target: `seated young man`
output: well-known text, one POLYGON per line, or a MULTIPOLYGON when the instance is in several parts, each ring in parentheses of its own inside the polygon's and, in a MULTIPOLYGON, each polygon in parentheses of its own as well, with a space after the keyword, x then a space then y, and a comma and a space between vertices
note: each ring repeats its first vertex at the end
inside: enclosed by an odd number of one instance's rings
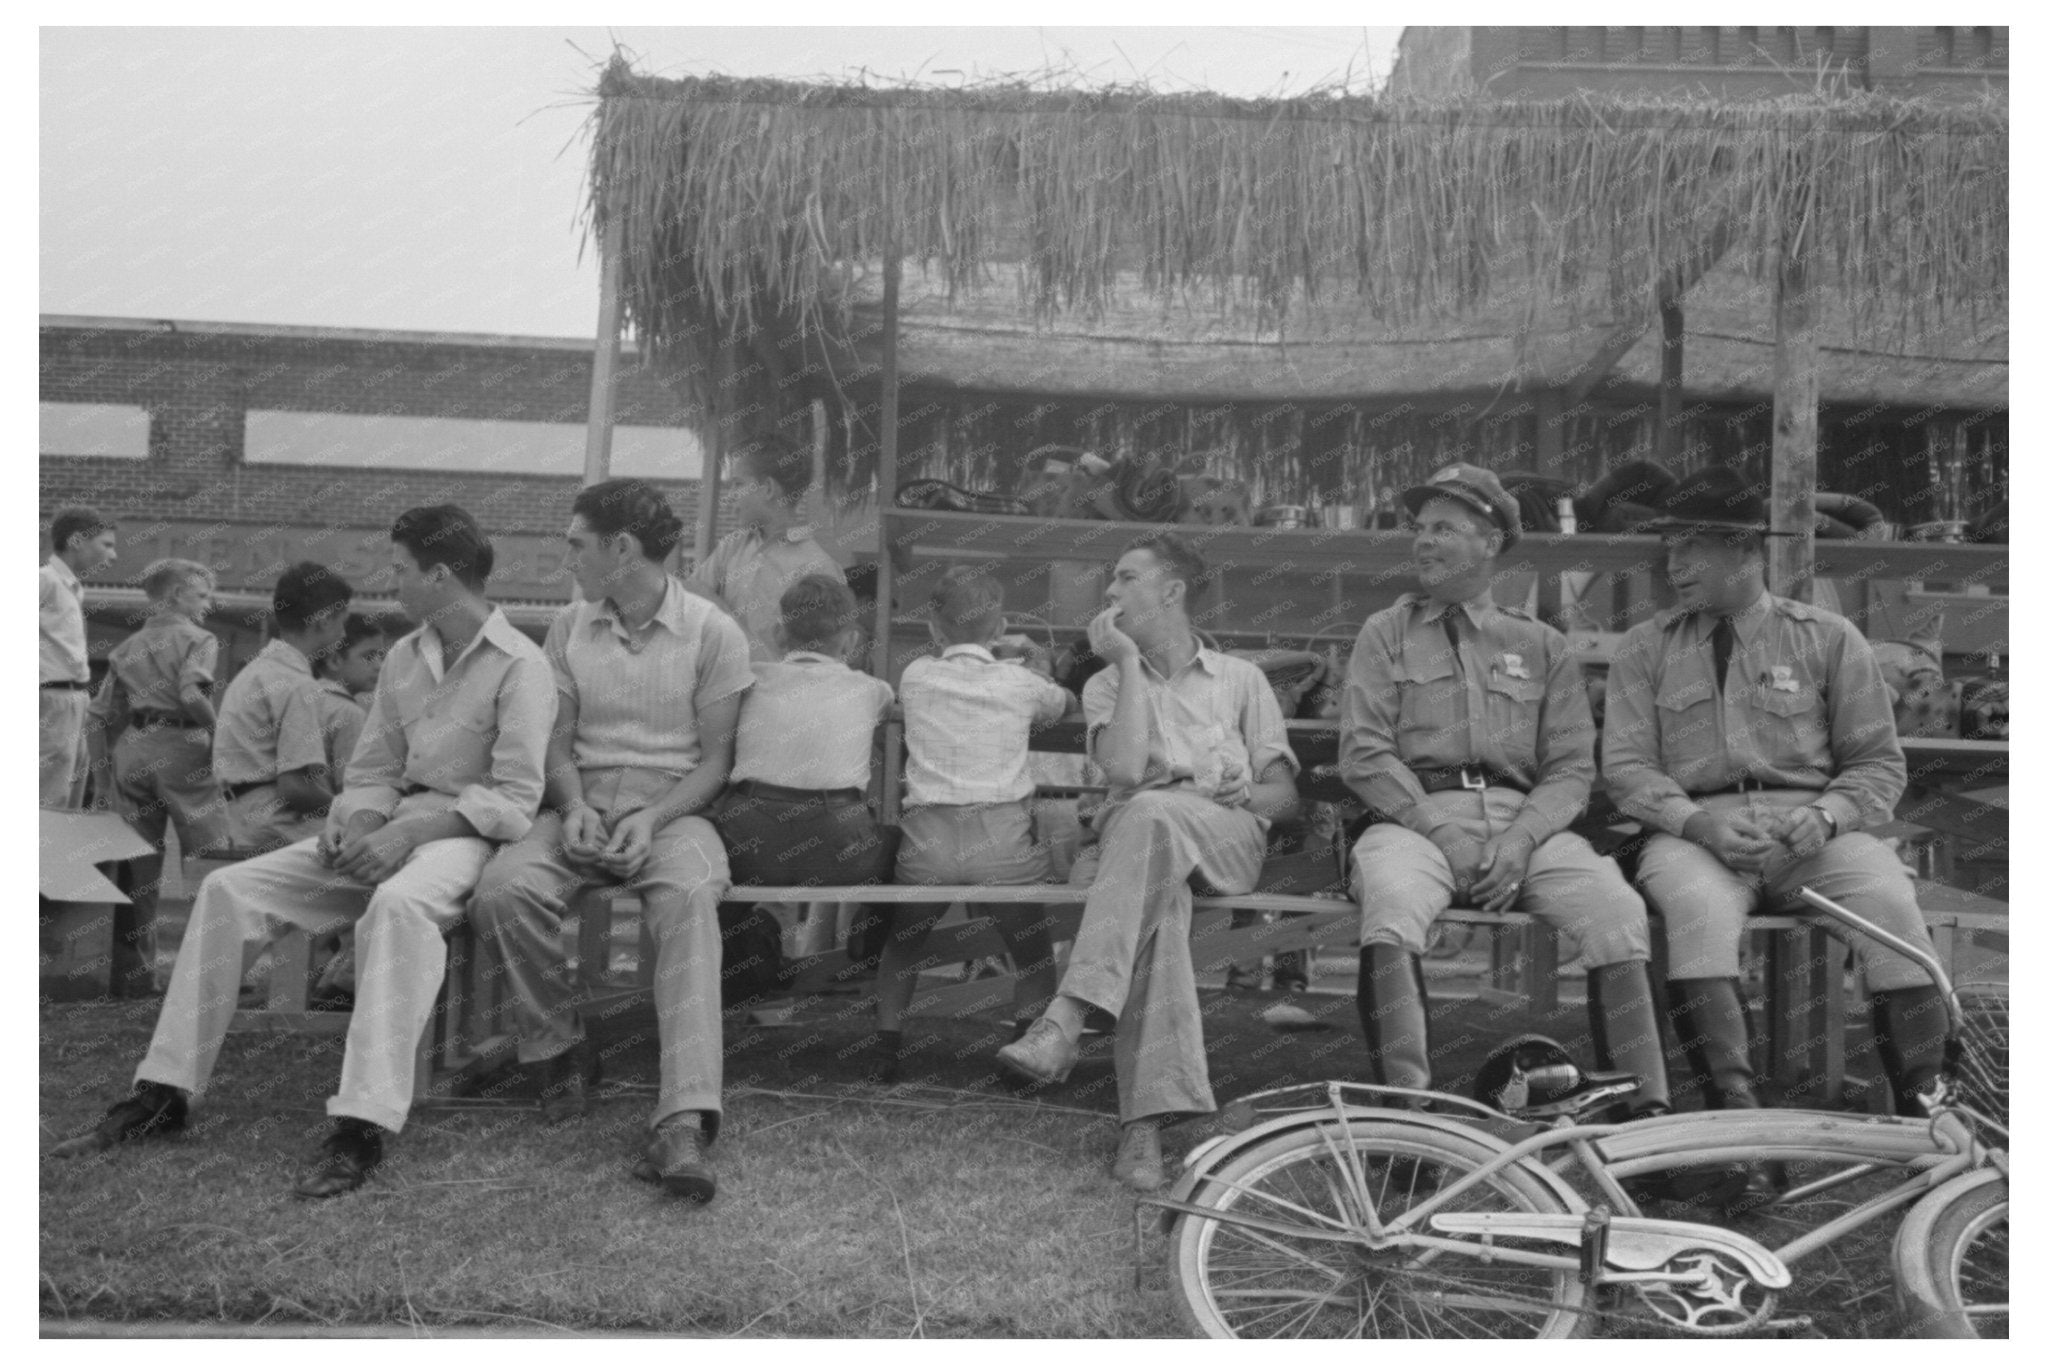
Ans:
POLYGON ((175 824, 184 854, 205 854, 226 846, 228 822, 210 756, 210 734, 216 719, 210 696, 218 655, 218 638, 201 625, 211 609, 215 584, 210 570, 192 561, 165 558, 146 567, 142 583, 154 610, 142 627, 110 652, 107 677, 89 710, 88 745, 96 769, 111 767, 114 798, 120 813, 154 850, 124 867, 132 899, 126 918, 132 927, 116 934, 113 982, 118 994, 154 991, 154 922, 168 827, 175 824))
MULTIPOLYGON (((955 567, 945 575, 932 599, 931 632, 942 654, 911 661, 900 679, 908 763, 896 876, 899 883, 1007 885, 1043 883, 1052 877, 1048 851, 1034 840, 1030 806, 1034 784, 1026 769, 1030 730, 1064 715, 1071 695, 1045 675, 990 651, 1005 630, 1002 585, 984 571, 955 567)), ((905 905, 891 911, 892 928, 880 960, 876 990, 879 1050, 872 1077, 884 1085, 899 1079, 903 1014, 916 990, 924 944, 948 907, 905 905)), ((1051 999, 1053 963, 1048 923, 1039 907, 1007 906, 994 920, 1016 963, 1013 1014, 1020 1021, 1035 1017, 1051 999)))
POLYGON ((116 1103, 92 1130, 58 1145, 52 1154, 71 1157, 184 1126, 188 1097, 204 1092, 236 1006, 245 950, 294 925, 314 935, 356 924, 360 975, 337 1092, 326 1108, 335 1121, 315 1171, 294 1188, 300 1197, 323 1198, 357 1189, 382 1158, 382 1134, 402 1129, 413 1098, 415 1048, 428 1023, 446 966, 445 930, 459 920, 495 845, 526 834, 542 796, 544 754, 555 714, 555 690, 545 657, 483 594, 494 553, 481 528, 464 509, 446 503, 401 513, 392 529, 391 573, 400 607, 421 626, 392 649, 355 754, 322 835, 214 872, 201 885, 150 1047, 131 1096, 116 1103))
MULTIPOLYGON (((401 618, 389 623, 354 614, 347 616, 340 644, 324 657, 314 660, 320 731, 329 771, 338 785, 362 731, 390 640, 405 634, 401 618)), ((326 958, 310 1003, 315 1008, 352 1008, 354 983, 354 930, 349 927, 320 947, 326 958)))
POLYGON ((657 950, 654 993, 661 1048, 661 1082, 637 1176, 696 1203, 709 1201, 717 1188, 710 1153, 722 1110, 721 961, 718 904, 730 882, 723 846, 701 812, 719 795, 729 770, 743 691, 752 684, 745 638, 732 620, 663 569, 683 527, 657 489, 641 480, 619 479, 593 485, 576 496, 566 534, 569 568, 583 596, 555 618, 545 645, 560 703, 548 753, 547 807, 523 839, 500 850, 484 873, 471 911, 483 951, 506 983, 520 1062, 533 1072, 548 1119, 583 1114, 587 1079, 595 1071, 573 1003, 577 988, 561 953, 561 922, 577 892, 592 884, 624 884, 638 891, 657 950))
POLYGON ((1088 887, 1082 922, 1055 999, 1024 1037, 997 1053, 1003 1069, 1032 1082, 1064 1079, 1074 1063, 1087 1010, 1092 1006, 1117 1016, 1115 1053, 1122 1135, 1113 1173, 1134 1189, 1156 1190, 1166 1183, 1158 1129, 1167 1115, 1213 1112, 1190 946, 1193 879, 1222 894, 1247 894, 1257 883, 1270 824, 1293 813, 1297 765, 1273 691, 1258 666, 1207 649, 1194 636, 1187 599, 1205 583, 1207 568, 1188 542, 1168 531, 1139 538, 1119 560, 1106 594, 1110 605, 1089 623, 1090 646, 1109 665, 1083 689, 1090 750, 1113 790, 1095 820, 1101 837, 1093 858, 1077 859, 1069 881, 1088 887))
POLYGON ((223 695, 213 748, 214 769, 228 803, 231 836, 236 847, 261 853, 318 834, 342 774, 325 742, 316 668, 341 642, 353 589, 324 565, 303 561, 284 570, 273 592, 274 638, 234 677, 223 695))

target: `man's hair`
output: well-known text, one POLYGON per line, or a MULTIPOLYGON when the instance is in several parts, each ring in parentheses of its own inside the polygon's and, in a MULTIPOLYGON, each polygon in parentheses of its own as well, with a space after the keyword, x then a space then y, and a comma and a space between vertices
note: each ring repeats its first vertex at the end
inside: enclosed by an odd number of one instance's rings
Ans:
POLYGON ((445 566, 457 580, 473 591, 482 591, 495 562, 492 544, 472 515, 458 505, 450 503, 411 508, 401 513, 393 525, 390 540, 404 547, 423 571, 437 565, 445 566))
POLYGON ((93 508, 85 506, 70 506, 60 510, 52 521, 51 540, 53 553, 61 554, 67 549, 72 538, 82 534, 90 538, 103 532, 117 529, 116 523, 93 508))
POLYGON ((164 558, 151 562, 143 571, 142 586, 151 602, 164 603, 177 590, 189 583, 213 584, 215 577, 211 569, 194 561, 178 558, 164 558))
POLYGON ((787 647, 791 649, 814 649, 830 645, 846 630, 858 624, 858 606, 851 592, 843 582, 823 574, 813 573, 800 578, 785 591, 780 600, 780 618, 787 647))
POLYGON ((581 516, 593 531, 604 538, 628 532, 638 539, 645 557, 658 563, 666 559, 680 538, 684 527, 663 494, 651 484, 641 479, 621 478, 596 483, 578 493, 572 504, 572 514, 581 516))
POLYGON ((773 484, 781 495, 793 501, 801 497, 810 487, 813 473, 811 451, 777 434, 768 434, 757 438, 738 453, 736 467, 744 475, 765 480, 773 484))
POLYGON ((1168 531, 1156 531, 1141 536, 1126 546, 1125 553, 1138 550, 1148 551, 1159 561, 1167 573, 1183 582, 1191 598, 1207 586, 1210 570, 1200 554, 1181 535, 1168 531))
POLYGON ((324 565, 309 561, 302 561, 289 567, 281 574, 273 591, 273 613, 279 632, 297 632, 307 629, 317 618, 348 605, 353 597, 353 589, 345 580, 324 565))
POLYGON ((1002 586, 986 569, 957 565, 947 569, 931 598, 932 617, 949 643, 981 643, 990 639, 1004 618, 1004 594, 1002 586))

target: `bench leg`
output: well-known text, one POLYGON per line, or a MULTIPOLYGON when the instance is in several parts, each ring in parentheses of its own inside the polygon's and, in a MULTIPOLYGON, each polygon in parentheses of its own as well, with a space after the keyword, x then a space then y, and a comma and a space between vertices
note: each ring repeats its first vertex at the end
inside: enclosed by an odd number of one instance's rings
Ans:
POLYGON ((305 1012, 309 1007, 312 939, 304 930, 290 928, 279 935, 271 944, 272 963, 267 985, 267 1008, 273 1011, 305 1012))

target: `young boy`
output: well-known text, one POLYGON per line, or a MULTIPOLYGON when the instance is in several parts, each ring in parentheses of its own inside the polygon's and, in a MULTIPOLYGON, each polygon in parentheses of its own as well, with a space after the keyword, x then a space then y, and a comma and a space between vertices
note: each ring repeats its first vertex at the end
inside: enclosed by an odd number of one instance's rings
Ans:
POLYGON ((747 635, 753 662, 765 662, 781 657, 774 636, 784 592, 800 578, 815 573, 843 583, 845 573, 815 541, 803 514, 803 502, 812 480, 811 452, 770 436, 743 451, 735 461, 736 514, 741 528, 723 537, 710 555, 684 582, 687 589, 708 598, 735 619, 747 635))
POLYGON ((119 812, 156 851, 129 864, 131 904, 116 935, 114 969, 123 991, 154 989, 154 914, 161 874, 167 824, 176 825, 182 850, 188 855, 210 852, 226 846, 228 826, 224 801, 212 768, 210 738, 217 719, 209 696, 218 655, 218 639, 200 625, 211 609, 215 581, 207 567, 184 559, 163 559, 146 567, 142 584, 154 609, 142 627, 111 650, 107 677, 90 707, 87 735, 94 768, 104 773, 110 757, 114 798, 119 812))
MULTIPOLYGON (((386 654, 388 641, 406 633, 402 622, 380 622, 357 614, 346 617, 339 646, 314 662, 318 690, 315 697, 323 747, 337 786, 360 736, 386 654)), ((315 1009, 342 1009, 352 1007, 355 978, 354 930, 351 925, 336 936, 310 1002, 315 1009)))
POLYGON ((265 852, 317 834, 340 782, 347 755, 338 762, 325 745, 316 668, 342 641, 352 590, 347 582, 323 565, 303 561, 283 571, 272 594, 275 637, 232 679, 223 695, 213 749, 215 773, 228 803, 229 825, 235 845, 252 852, 265 852))
POLYGON ((382 623, 360 615, 350 615, 344 623, 342 639, 336 649, 315 663, 319 712, 323 743, 329 756, 330 772, 343 772, 367 717, 367 709, 387 652, 388 631, 382 623))
MULTIPOLYGON (((1010 885, 1046 882, 1052 877, 1048 852, 1033 839, 1030 804, 1034 784, 1026 768, 1030 728, 1059 719, 1073 699, 1048 676, 991 652, 1006 626, 1001 585, 983 571, 956 566, 944 575, 932 599, 931 632, 941 654, 912 661, 902 675, 901 693, 909 758, 897 877, 900 883, 1010 885)), ((887 1085, 899 1079, 903 1015, 916 989, 925 942, 946 906, 899 906, 882 956, 877 977, 878 1053, 871 1079, 887 1085)), ((1034 1019, 1052 999, 1054 983, 1048 926, 1037 907, 1009 907, 995 919, 1018 968, 1012 1005, 1017 1019, 1034 1019)))
POLYGON ((874 732, 895 698, 888 684, 849 668, 843 659, 857 632, 857 606, 849 589, 837 578, 811 573, 783 592, 773 646, 783 658, 753 664, 754 684, 742 705, 730 786, 712 816, 726 845, 734 883, 789 886, 873 883, 887 879, 894 853, 865 802, 874 732))

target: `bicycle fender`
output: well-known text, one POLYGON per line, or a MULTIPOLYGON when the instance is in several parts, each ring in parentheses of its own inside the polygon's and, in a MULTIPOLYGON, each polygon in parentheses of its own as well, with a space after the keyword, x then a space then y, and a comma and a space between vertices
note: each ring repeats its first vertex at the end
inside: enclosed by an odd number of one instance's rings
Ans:
MULTIPOLYGON (((1187 1204, 1209 1173, 1240 1153, 1275 1136, 1302 1128, 1323 1125, 1338 1128, 1336 1110, 1325 1107, 1280 1115, 1237 1134, 1214 1138, 1193 1148, 1186 1157, 1182 1173, 1167 1192, 1168 1199, 1187 1204)), ((1500 1153, 1511 1145, 1485 1129, 1450 1118, 1414 1111, 1347 1106, 1342 1114, 1355 1120, 1399 1124, 1454 1135, 1500 1153)), ((1567 1209, 1581 1213, 1589 1206, 1580 1194, 1542 1162, 1531 1159, 1520 1163, 1521 1167, 1543 1182, 1567 1209)))
MULTIPOLYGON (((1674 1220, 1616 1216, 1608 1222, 1606 1266, 1619 1271, 1642 1272, 1660 1270, 1682 1254, 1704 1250, 1722 1253, 1739 1263, 1749 1278, 1766 1289, 1782 1289, 1791 1285, 1791 1272, 1775 1254, 1746 1236, 1729 1229, 1674 1220)), ((1574 1215, 1503 1212, 1449 1212, 1434 1214, 1430 1221, 1433 1231, 1499 1240, 1512 1239, 1540 1240, 1575 1247, 1583 1242, 1585 1219, 1574 1215)))

